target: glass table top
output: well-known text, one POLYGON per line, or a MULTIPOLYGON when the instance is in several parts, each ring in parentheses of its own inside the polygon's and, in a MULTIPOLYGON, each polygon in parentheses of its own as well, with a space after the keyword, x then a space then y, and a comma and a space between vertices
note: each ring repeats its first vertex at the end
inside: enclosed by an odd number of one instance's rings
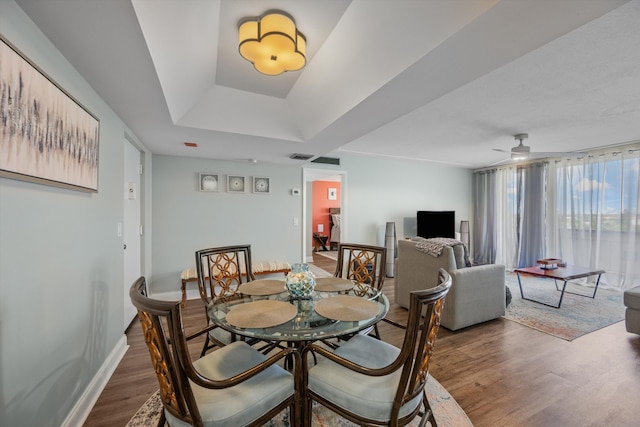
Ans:
POLYGON ((313 292, 309 299, 292 298, 286 290, 277 294, 265 296, 254 296, 239 294, 230 297, 220 298, 208 306, 209 317, 214 323, 227 330, 244 336, 273 341, 309 341, 325 339, 354 333, 373 325, 384 318, 389 308, 389 302, 386 296, 378 290, 363 284, 355 283, 353 288, 347 291, 337 292, 313 292), (228 323, 226 316, 231 310, 240 305, 267 299, 286 302, 295 305, 297 312, 294 318, 284 323, 275 326, 264 328, 241 328, 228 323), (320 315, 314 309, 315 304, 319 301, 330 298, 337 295, 348 295, 363 298, 375 302, 378 308, 377 313, 374 317, 358 321, 344 321, 331 319, 320 315))

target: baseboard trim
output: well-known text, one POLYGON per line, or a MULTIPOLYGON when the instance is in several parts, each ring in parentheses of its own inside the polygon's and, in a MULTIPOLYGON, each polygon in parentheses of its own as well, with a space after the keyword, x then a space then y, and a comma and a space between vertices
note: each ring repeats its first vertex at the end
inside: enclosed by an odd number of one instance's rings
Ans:
POLYGON ((127 337, 123 334, 112 351, 91 381, 60 427, 75 427, 84 425, 84 424, 97 400, 107 384, 113 373, 128 350, 127 337))

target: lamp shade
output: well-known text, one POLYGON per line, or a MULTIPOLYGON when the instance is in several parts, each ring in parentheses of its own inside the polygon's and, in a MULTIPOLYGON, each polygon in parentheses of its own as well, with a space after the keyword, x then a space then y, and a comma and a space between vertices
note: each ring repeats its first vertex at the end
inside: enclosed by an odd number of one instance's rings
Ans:
POLYGON ((239 52, 241 56, 253 64, 256 70, 267 75, 277 75, 287 71, 293 71, 301 69, 306 63, 306 39, 297 29, 293 19, 279 12, 273 12, 264 15, 256 20, 248 20, 239 25, 239 52))
POLYGON ((469 221, 464 220, 460 222, 460 239, 467 248, 468 250, 470 243, 470 234, 469 221))

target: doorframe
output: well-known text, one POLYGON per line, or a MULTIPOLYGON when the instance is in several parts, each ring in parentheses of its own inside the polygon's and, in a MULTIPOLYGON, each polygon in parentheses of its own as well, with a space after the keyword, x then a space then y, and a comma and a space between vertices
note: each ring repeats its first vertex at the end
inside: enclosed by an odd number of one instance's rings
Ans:
MULTIPOLYGON (((146 172, 144 166, 145 152, 126 135, 123 139, 123 144, 128 144, 138 152, 138 157, 137 162, 142 171, 139 175, 136 193, 136 201, 138 205, 138 212, 139 218, 137 227, 139 235, 138 267, 141 275, 144 270, 144 242, 147 231, 143 228, 144 224, 144 177, 146 172)), ((130 251, 123 250, 123 285, 124 297, 123 302, 126 306, 128 295, 128 288, 131 284, 125 283, 125 277, 126 264, 125 257, 133 255, 130 251)), ((127 307, 123 307, 123 313, 124 331, 126 331, 135 317, 128 319, 127 307)), ((126 228, 126 210, 123 203, 123 230, 122 240, 126 245, 124 228, 126 228)), ((125 145, 123 145, 123 173, 127 163, 126 158, 127 154, 127 150, 125 145)), ((123 193, 126 198, 126 187, 127 183, 124 179, 125 172, 123 175, 123 193)))
POLYGON ((307 187, 308 183, 337 175, 340 179, 340 212, 341 217, 340 230, 340 241, 342 242, 347 234, 348 225, 346 220, 347 204, 347 172, 343 170, 326 169, 310 167, 303 167, 302 210, 301 232, 302 238, 301 259, 306 262, 308 256, 312 258, 312 254, 307 253, 308 236, 311 234, 307 232, 310 225, 307 220, 307 200, 309 196, 307 193, 307 187))

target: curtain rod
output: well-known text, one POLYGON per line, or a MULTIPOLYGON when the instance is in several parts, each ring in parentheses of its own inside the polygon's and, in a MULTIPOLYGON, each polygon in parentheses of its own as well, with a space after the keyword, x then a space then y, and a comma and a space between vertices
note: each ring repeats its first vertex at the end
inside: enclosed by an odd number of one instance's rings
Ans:
MULTIPOLYGON (((620 154, 632 154, 636 152, 640 152, 640 148, 638 149, 631 149, 619 151, 605 152, 600 153, 588 154, 580 156, 576 156, 574 160, 581 160, 585 158, 590 158, 601 157, 609 155, 616 156, 620 154)), ((564 159, 555 159, 554 162, 557 163, 561 162, 564 159)), ((574 159, 570 156, 567 156, 568 161, 574 159)))
MULTIPOLYGON (((497 170, 507 169, 513 167, 525 166, 536 163, 548 163, 551 161, 558 163, 565 159, 572 159, 572 156, 563 156, 562 158, 552 159, 554 158, 540 159, 534 159, 516 163, 512 163, 500 166, 489 166, 473 170, 473 173, 478 173, 497 170)), ((616 156, 620 154, 626 154, 624 153, 632 154, 636 152, 640 152, 640 147, 635 148, 636 144, 626 145, 627 146, 635 147, 633 148, 625 148, 618 151, 602 152, 599 150, 592 150, 584 155, 575 157, 576 160, 580 160, 586 158, 592 158, 602 156, 611 155, 616 156)))

